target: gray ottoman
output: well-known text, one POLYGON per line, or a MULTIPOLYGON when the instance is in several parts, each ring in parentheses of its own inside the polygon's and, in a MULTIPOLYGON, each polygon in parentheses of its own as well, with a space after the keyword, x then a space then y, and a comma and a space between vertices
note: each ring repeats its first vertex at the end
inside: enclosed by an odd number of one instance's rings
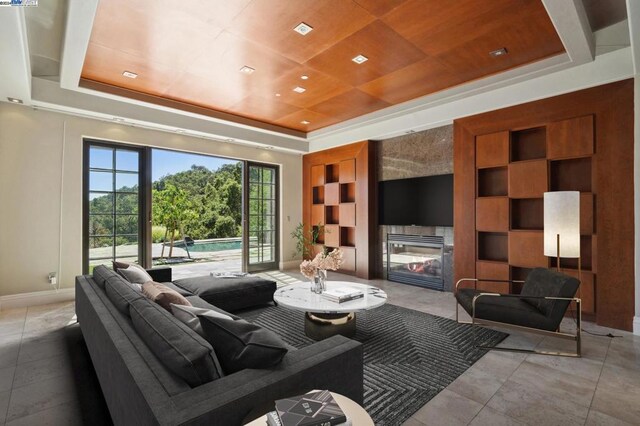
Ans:
POLYGON ((196 277, 180 279, 172 282, 177 286, 203 299, 209 303, 223 310, 232 312, 251 307, 267 304, 273 302, 273 296, 276 289, 276 282, 257 277, 248 277, 224 278, 209 276, 196 277))

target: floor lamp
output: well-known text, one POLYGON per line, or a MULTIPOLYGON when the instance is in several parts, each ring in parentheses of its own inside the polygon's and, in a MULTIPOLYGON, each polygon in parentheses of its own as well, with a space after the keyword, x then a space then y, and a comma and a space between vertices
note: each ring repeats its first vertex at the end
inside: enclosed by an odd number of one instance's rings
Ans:
POLYGON ((580 229, 580 193, 577 191, 544 192, 544 255, 550 257, 556 257, 558 272, 560 269, 560 258, 578 258, 578 274, 580 282, 581 280, 580 229))

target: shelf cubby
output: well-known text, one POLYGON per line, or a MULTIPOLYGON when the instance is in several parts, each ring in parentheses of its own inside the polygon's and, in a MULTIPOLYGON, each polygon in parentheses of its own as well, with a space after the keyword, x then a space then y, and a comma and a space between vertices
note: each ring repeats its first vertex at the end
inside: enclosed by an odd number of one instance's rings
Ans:
POLYGON ((546 157, 546 127, 536 127, 538 128, 533 128, 515 131, 511 132, 510 161, 513 162, 547 158, 546 157))
POLYGON ((508 262, 508 237, 507 233, 485 232, 478 232, 477 245, 477 256, 478 260, 508 262))
MULTIPOLYGON (((580 246, 581 262, 582 263, 581 268, 584 271, 593 271, 593 240, 592 236, 581 236, 580 246)), ((560 258, 560 269, 578 270, 578 258, 560 258)), ((557 262, 557 258, 551 256, 550 261, 550 268, 556 268, 557 262)))
POLYGON ((315 236, 316 232, 318 235, 318 239, 317 237, 316 243, 320 245, 324 244, 324 235, 323 226, 314 225, 313 228, 313 232, 315 236))
POLYGON ((478 197, 501 196, 507 196, 508 192, 508 180, 507 167, 491 167, 493 168, 478 169, 478 179, 477 177, 478 185, 478 197))
POLYGON ((356 238, 355 227, 346 227, 340 226, 340 247, 356 247, 356 238))
POLYGON ((550 161, 550 191, 569 191, 592 192, 592 164, 590 157, 561 160, 550 161))
POLYGON ((317 186, 312 188, 312 203, 315 205, 320 204, 324 204, 325 197, 324 196, 324 186, 317 186))
POLYGON ((332 224, 338 225, 340 222, 340 210, 339 206, 325 206, 325 222, 327 225, 332 224))
POLYGON ((339 164, 327 164, 325 170, 325 183, 334 183, 339 182, 340 178, 340 169, 339 164))
POLYGON ((544 226, 544 215, 544 206, 542 198, 533 198, 529 199, 511 199, 511 230, 543 230, 544 226))
POLYGON ((351 203, 356 201, 356 189, 355 191, 356 186, 355 181, 351 183, 346 183, 340 184, 340 203, 351 203))
MULTIPOLYGON (((534 269, 532 268, 510 266, 510 270, 511 276, 510 280, 518 280, 525 281, 530 272, 534 269)), ((512 287, 511 289, 513 293, 518 294, 522 291, 523 283, 512 283, 512 287)))

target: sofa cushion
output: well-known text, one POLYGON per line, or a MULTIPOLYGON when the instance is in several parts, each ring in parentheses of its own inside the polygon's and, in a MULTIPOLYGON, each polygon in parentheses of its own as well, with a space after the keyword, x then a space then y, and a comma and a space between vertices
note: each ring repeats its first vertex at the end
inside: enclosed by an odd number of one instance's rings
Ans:
POLYGON ((191 306, 190 302, 183 296, 177 292, 162 284, 151 281, 142 284, 142 294, 168 311, 171 312, 171 304, 184 305, 191 306))
POLYGON ((226 311, 234 311, 272 302, 276 286, 276 282, 253 276, 233 278, 224 278, 209 276, 201 276, 199 277, 187 278, 174 281, 174 284, 193 293, 208 302, 226 311))
MULTIPOLYGON (((580 281, 574 277, 569 276, 553 270, 544 268, 534 268, 527 276, 521 292, 521 296, 550 297, 555 297, 570 298, 574 297, 580 285, 580 281)), ((559 325, 568 307, 570 302, 565 300, 537 299, 522 299, 527 303, 535 307, 546 316, 559 325)))
POLYGON ((110 277, 117 276, 117 273, 113 270, 103 265, 97 265, 93 270, 93 278, 96 283, 100 288, 104 290, 106 281, 110 277))
POLYGON ((141 292, 135 290, 125 279, 118 275, 113 275, 106 280, 105 285, 105 291, 108 297, 117 309, 125 315, 129 315, 129 304, 133 301, 144 297, 141 292))
POLYGON ((127 263, 114 261, 113 266, 114 270, 128 281, 131 283, 139 284, 143 284, 149 281, 153 281, 153 279, 146 271, 143 267, 137 264, 133 263, 127 263))
POLYGON ((130 308, 131 319, 136 332, 154 354, 167 368, 187 382, 190 386, 195 387, 219 378, 223 376, 222 370, 211 345, 195 332, 176 319, 163 308, 145 298, 141 297, 131 303, 130 308))
POLYGON ((214 316, 198 315, 206 338, 214 348, 225 373, 230 374, 248 368, 258 369, 271 367, 280 363, 288 350, 286 344, 274 333, 257 325, 253 324, 241 319, 236 320, 222 319, 214 316))
POLYGON ((178 305, 171 303, 171 311, 174 316, 175 317, 200 335, 204 336, 204 333, 198 315, 209 316, 230 320, 234 320, 231 316, 215 310, 210 309, 206 309, 190 306, 178 305))

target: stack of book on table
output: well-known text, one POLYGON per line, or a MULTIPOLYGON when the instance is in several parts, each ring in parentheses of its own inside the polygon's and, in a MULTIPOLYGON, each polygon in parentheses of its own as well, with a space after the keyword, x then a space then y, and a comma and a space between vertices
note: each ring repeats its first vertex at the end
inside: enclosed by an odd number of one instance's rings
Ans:
POLYGON ((345 302, 351 300, 360 298, 364 296, 364 293, 360 290, 348 287, 340 287, 338 288, 325 290, 322 294, 323 297, 331 301, 339 303, 345 302))
POLYGON ((270 426, 352 426, 351 421, 347 418, 329 391, 312 391, 306 394, 279 400, 275 402, 276 410, 267 414, 267 424, 270 426))

